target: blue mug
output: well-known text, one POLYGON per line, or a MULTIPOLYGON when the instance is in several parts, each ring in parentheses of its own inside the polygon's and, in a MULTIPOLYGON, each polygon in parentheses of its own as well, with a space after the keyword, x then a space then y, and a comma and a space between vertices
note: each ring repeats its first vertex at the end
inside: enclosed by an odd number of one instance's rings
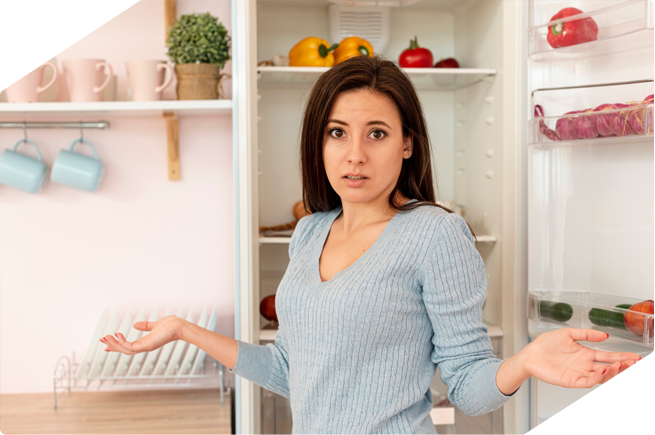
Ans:
POLYGON ((32 193, 39 193, 43 188, 47 180, 48 169, 47 165, 43 162, 41 154, 36 144, 32 141, 28 139, 21 139, 15 145, 12 150, 5 149, 0 157, 0 183, 25 191, 32 193), (38 160, 24 154, 18 153, 16 150, 20 143, 29 143, 35 146, 38 156, 38 160))
POLYGON ((71 145, 69 150, 61 149, 53 164, 51 174, 50 180, 56 183, 91 192, 96 190, 103 179, 105 170, 104 166, 100 160, 96 151, 92 145, 86 140, 80 138, 74 141, 71 145), (94 155, 94 158, 73 152, 73 147, 80 142, 86 143, 91 149, 94 155))

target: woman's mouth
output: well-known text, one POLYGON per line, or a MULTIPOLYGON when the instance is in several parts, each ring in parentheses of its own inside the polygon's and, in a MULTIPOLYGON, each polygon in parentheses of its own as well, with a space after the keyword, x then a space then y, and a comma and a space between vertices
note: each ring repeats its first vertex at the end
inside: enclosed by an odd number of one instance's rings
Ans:
POLYGON ((343 178, 349 187, 361 187, 368 179, 367 177, 363 177, 359 176, 358 177, 349 175, 344 177, 343 178))

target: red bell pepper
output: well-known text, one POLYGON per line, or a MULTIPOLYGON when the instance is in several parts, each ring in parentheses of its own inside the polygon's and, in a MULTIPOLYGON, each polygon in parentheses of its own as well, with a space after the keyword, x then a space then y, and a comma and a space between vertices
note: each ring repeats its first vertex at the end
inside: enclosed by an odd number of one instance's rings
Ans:
MULTIPOLYGON (((598 30, 598 25, 590 16, 582 19, 570 21, 562 23, 556 23, 548 28, 547 42, 554 48, 565 47, 592 41, 597 40, 598 30)), ((576 8, 570 7, 561 10, 551 18, 551 21, 565 18, 583 13, 582 11, 576 8)))

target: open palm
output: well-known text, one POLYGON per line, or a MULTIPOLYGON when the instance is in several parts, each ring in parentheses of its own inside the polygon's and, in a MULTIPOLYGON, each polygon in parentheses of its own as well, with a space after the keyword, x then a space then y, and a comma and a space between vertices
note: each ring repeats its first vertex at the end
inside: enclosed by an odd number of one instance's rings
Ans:
POLYGON ((117 351, 129 355, 155 350, 164 345, 172 341, 179 339, 179 333, 181 326, 181 320, 178 316, 170 315, 153 322, 142 321, 134 323, 133 327, 138 330, 151 332, 132 342, 127 342, 122 333, 116 333, 116 337, 108 335, 99 340, 108 346, 107 351, 117 351))
POLYGON ((604 383, 620 372, 628 368, 641 358, 638 354, 630 352, 609 352, 592 349, 582 345, 576 341, 602 342, 608 338, 606 333, 592 329, 564 328, 540 334, 534 341, 530 343, 527 358, 528 369, 532 375, 543 382, 568 388, 589 388, 599 383, 604 383))

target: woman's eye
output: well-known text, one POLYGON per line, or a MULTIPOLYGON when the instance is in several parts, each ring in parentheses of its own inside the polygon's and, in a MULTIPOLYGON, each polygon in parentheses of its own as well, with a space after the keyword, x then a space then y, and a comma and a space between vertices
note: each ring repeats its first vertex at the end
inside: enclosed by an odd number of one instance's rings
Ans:
POLYGON ((338 128, 333 128, 335 129, 330 130, 329 134, 333 137, 338 138, 342 138, 344 134, 343 130, 342 130, 338 128))
POLYGON ((384 131, 380 130, 374 130, 371 134, 372 137, 377 140, 384 138, 386 135, 386 133, 384 131))

